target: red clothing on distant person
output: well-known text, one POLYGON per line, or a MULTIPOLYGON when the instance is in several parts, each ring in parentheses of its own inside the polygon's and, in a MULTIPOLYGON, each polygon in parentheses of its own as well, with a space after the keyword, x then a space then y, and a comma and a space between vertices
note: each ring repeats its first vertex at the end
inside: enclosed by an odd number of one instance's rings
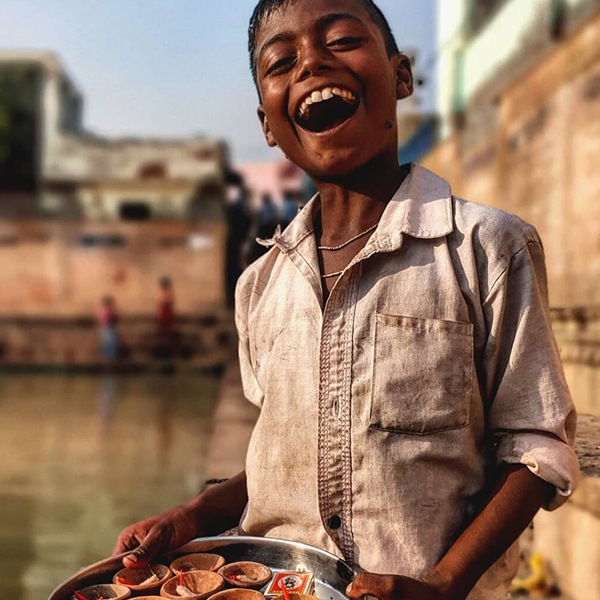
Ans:
POLYGON ((105 327, 114 326, 117 321, 117 315, 112 306, 102 305, 98 311, 98 320, 100 324, 105 327))
POLYGON ((174 312, 174 299, 172 290, 168 289, 163 289, 160 294, 159 301, 157 318, 158 322, 161 327, 168 327, 173 324, 175 315, 174 312))

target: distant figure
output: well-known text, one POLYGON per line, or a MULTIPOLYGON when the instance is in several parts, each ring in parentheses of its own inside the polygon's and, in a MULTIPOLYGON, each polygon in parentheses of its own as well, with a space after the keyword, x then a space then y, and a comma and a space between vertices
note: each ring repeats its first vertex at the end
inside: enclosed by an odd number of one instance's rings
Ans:
MULTIPOLYGON (((261 205, 258 212, 257 221, 256 237, 262 240, 268 240, 272 238, 279 223, 279 215, 277 206, 269 193, 263 193, 261 200, 261 205)), ((258 258, 268 251, 268 247, 255 243, 252 248, 249 259, 252 263, 258 258)))
POLYGON ((235 188, 226 206, 227 229, 225 278, 227 305, 233 307, 235 285, 245 266, 245 262, 243 249, 247 238, 251 223, 249 211, 247 204, 246 189, 241 185, 235 188))
POLYGON ((119 341, 117 329, 117 323, 118 319, 115 302, 113 297, 107 295, 102 298, 98 314, 98 321, 100 326, 101 336, 101 348, 102 358, 106 361, 114 361, 118 359, 119 355, 119 341))
POLYGON ((159 279, 159 292, 157 318, 159 329, 163 331, 170 331, 173 326, 175 317, 174 306, 174 293, 171 278, 167 276, 164 276, 159 279))
POLYGON ((294 194, 290 192, 286 192, 283 199, 281 215, 281 225, 282 229, 285 229, 297 215, 300 205, 294 194))
POLYGON ((261 199, 261 205, 258 217, 258 237, 264 238, 268 238, 272 236, 278 223, 279 219, 278 210, 276 205, 269 193, 264 193, 261 199))

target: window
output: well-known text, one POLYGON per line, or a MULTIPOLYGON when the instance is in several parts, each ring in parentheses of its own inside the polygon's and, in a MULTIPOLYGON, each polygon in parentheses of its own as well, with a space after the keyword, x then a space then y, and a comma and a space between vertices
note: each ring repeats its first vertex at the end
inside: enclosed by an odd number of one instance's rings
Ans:
POLYGON ((26 63, 8 62, 0 65, 0 192, 36 192, 38 184, 39 164, 39 137, 41 129, 41 112, 42 71, 39 65, 26 63))
POLYGON ((477 33, 485 27, 485 26, 507 1, 508 0, 470 0, 469 19, 469 25, 470 33, 473 35, 477 33))
POLYGON ((168 177, 167 169, 166 165, 160 161, 154 162, 149 162, 142 165, 139 169, 139 177, 142 179, 164 179, 168 177))
POLYGON ((141 221, 150 219, 151 215, 151 210, 148 204, 143 201, 123 201, 119 207, 119 215, 122 220, 141 221))
POLYGON ((105 234, 85 233, 80 236, 78 243, 78 245, 87 248, 96 248, 100 247, 109 248, 120 248, 125 246, 127 242, 124 236, 117 234, 105 234))

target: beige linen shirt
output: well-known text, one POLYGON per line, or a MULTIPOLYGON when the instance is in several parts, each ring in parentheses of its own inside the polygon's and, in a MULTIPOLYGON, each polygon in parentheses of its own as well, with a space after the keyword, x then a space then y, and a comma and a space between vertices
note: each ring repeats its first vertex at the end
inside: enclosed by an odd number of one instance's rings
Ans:
MULTIPOLYGON (((262 409, 247 454, 248 504, 240 525, 240 532, 302 541, 336 553, 358 569, 420 577, 430 571, 472 518, 478 496, 497 462, 521 463, 557 488, 548 508, 559 506, 573 490, 579 468, 573 450, 575 415, 551 329, 543 252, 536 230, 513 215, 454 198, 446 181, 415 165, 387 206, 376 231, 340 277, 324 306, 312 220, 320 198, 311 200, 282 235, 275 236, 275 247, 245 271, 236 291, 236 320, 240 338, 240 359, 245 395, 262 409)), ((468 598, 502 599, 517 567, 515 546, 486 573, 468 598)))

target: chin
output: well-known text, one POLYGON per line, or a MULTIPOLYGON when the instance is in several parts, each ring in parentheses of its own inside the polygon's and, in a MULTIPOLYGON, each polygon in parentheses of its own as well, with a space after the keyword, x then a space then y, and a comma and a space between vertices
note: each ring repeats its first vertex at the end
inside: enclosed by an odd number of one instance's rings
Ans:
POLYGON ((336 180, 350 175, 361 168, 370 161, 362 161, 352 154, 345 156, 337 154, 330 156, 318 156, 316 161, 311 161, 310 164, 298 164, 308 174, 314 178, 326 181, 329 180, 336 180))
POLYGON ((364 169, 368 169, 372 161, 370 160, 360 161, 347 159, 349 160, 337 160, 329 162, 324 159, 312 173, 307 170, 307 173, 312 177, 323 181, 338 182, 342 180, 347 179, 359 173, 364 169))

